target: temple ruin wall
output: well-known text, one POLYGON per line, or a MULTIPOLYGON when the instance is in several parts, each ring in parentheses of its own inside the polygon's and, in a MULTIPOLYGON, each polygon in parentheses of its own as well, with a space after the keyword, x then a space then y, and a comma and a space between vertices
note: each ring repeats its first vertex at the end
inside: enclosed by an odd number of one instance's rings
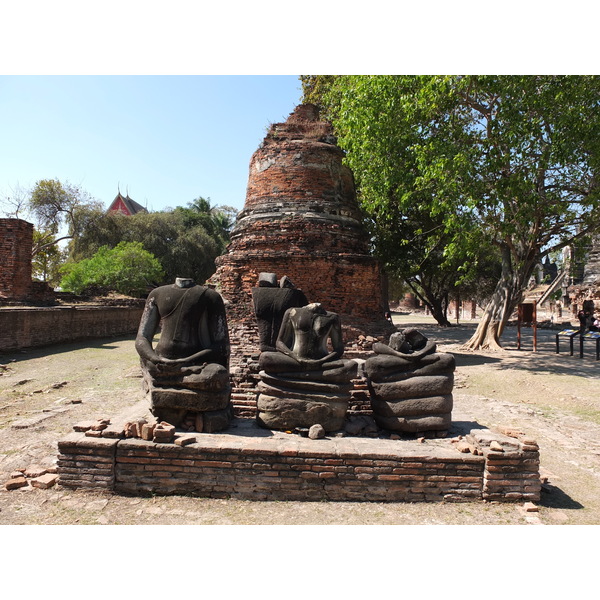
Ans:
POLYGON ((26 299, 30 292, 32 269, 31 261, 33 238, 33 224, 20 219, 0 218, 0 298, 15 300, 26 299))
POLYGON ((23 348, 65 343, 85 339, 107 337, 133 333, 137 331, 144 307, 72 307, 24 308, 10 308, 0 309, 0 351, 8 351, 23 348))

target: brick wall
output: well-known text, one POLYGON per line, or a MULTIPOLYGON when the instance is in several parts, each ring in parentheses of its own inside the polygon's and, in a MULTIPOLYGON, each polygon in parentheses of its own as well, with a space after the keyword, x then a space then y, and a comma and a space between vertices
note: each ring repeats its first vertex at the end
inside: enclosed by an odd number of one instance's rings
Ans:
POLYGON ((9 308, 0 309, 0 351, 6 351, 29 347, 42 346, 69 342, 82 339, 106 337, 137 332, 144 307, 107 307, 92 307, 9 308))
POLYGON ((503 447, 504 437, 482 429, 473 439, 476 454, 457 451, 450 442, 445 446, 422 446, 400 441, 351 437, 316 440, 283 434, 257 437, 221 434, 199 434, 191 445, 163 444, 137 439, 105 439, 74 432, 59 442, 58 472, 60 486, 72 488, 97 488, 135 495, 158 494, 190 494, 203 497, 259 500, 358 501, 394 502, 495 500, 500 501, 539 500, 540 489, 537 446, 532 439, 516 440, 511 437, 504 458, 489 442, 496 440, 503 447))
POLYGON ((29 293, 32 279, 31 275, 32 271, 31 258, 33 239, 33 225, 21 219, 1 218, 0 223, 0 298, 15 300, 25 299, 29 293))

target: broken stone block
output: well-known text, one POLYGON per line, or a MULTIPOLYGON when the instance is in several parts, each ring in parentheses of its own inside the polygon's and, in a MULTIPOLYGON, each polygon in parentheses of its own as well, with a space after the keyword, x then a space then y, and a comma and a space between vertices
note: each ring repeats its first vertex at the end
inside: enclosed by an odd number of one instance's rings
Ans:
POLYGON ((29 485, 25 477, 22 476, 20 477, 13 478, 6 482, 5 487, 9 491, 23 487, 29 485))
POLYGON ((320 439, 324 437, 325 437, 325 430, 323 426, 319 424, 315 424, 310 427, 308 433, 308 437, 311 439, 320 439))
POLYGON ((57 474, 47 473, 41 476, 30 480, 30 482, 33 487, 41 489, 47 489, 53 486, 57 482, 58 478, 57 474))

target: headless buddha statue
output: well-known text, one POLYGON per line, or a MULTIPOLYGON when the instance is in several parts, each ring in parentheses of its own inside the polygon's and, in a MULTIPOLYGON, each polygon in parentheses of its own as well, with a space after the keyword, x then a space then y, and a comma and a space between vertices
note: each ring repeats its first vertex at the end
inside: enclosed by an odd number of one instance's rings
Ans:
POLYGON ((259 424, 272 429, 290 429, 321 424, 327 432, 342 428, 352 387, 351 380, 356 377, 357 366, 354 361, 341 359, 344 349, 339 315, 326 311, 318 302, 301 307, 288 309, 285 313, 276 343, 277 352, 262 352, 259 359, 261 381, 259 385, 260 394, 257 403, 259 424))
POLYGON ((216 431, 227 426, 231 417, 230 390, 228 369, 229 339, 224 305, 221 296, 215 291, 207 287, 196 285, 191 279, 177 278, 174 285, 161 286, 152 291, 148 297, 136 339, 136 350, 140 356, 144 380, 144 387, 150 398, 152 412, 159 419, 177 426, 192 422, 196 431, 216 431), (155 348, 151 342, 160 324, 161 336, 155 348))

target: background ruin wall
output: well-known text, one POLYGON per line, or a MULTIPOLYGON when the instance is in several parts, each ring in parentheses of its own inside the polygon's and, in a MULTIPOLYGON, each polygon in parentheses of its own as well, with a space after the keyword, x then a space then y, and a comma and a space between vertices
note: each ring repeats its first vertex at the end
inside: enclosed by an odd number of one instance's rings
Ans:
POLYGON ((0 299, 23 300, 29 296, 32 281, 32 269, 31 260, 33 240, 33 224, 20 219, 2 218, 0 222, 0 299))

